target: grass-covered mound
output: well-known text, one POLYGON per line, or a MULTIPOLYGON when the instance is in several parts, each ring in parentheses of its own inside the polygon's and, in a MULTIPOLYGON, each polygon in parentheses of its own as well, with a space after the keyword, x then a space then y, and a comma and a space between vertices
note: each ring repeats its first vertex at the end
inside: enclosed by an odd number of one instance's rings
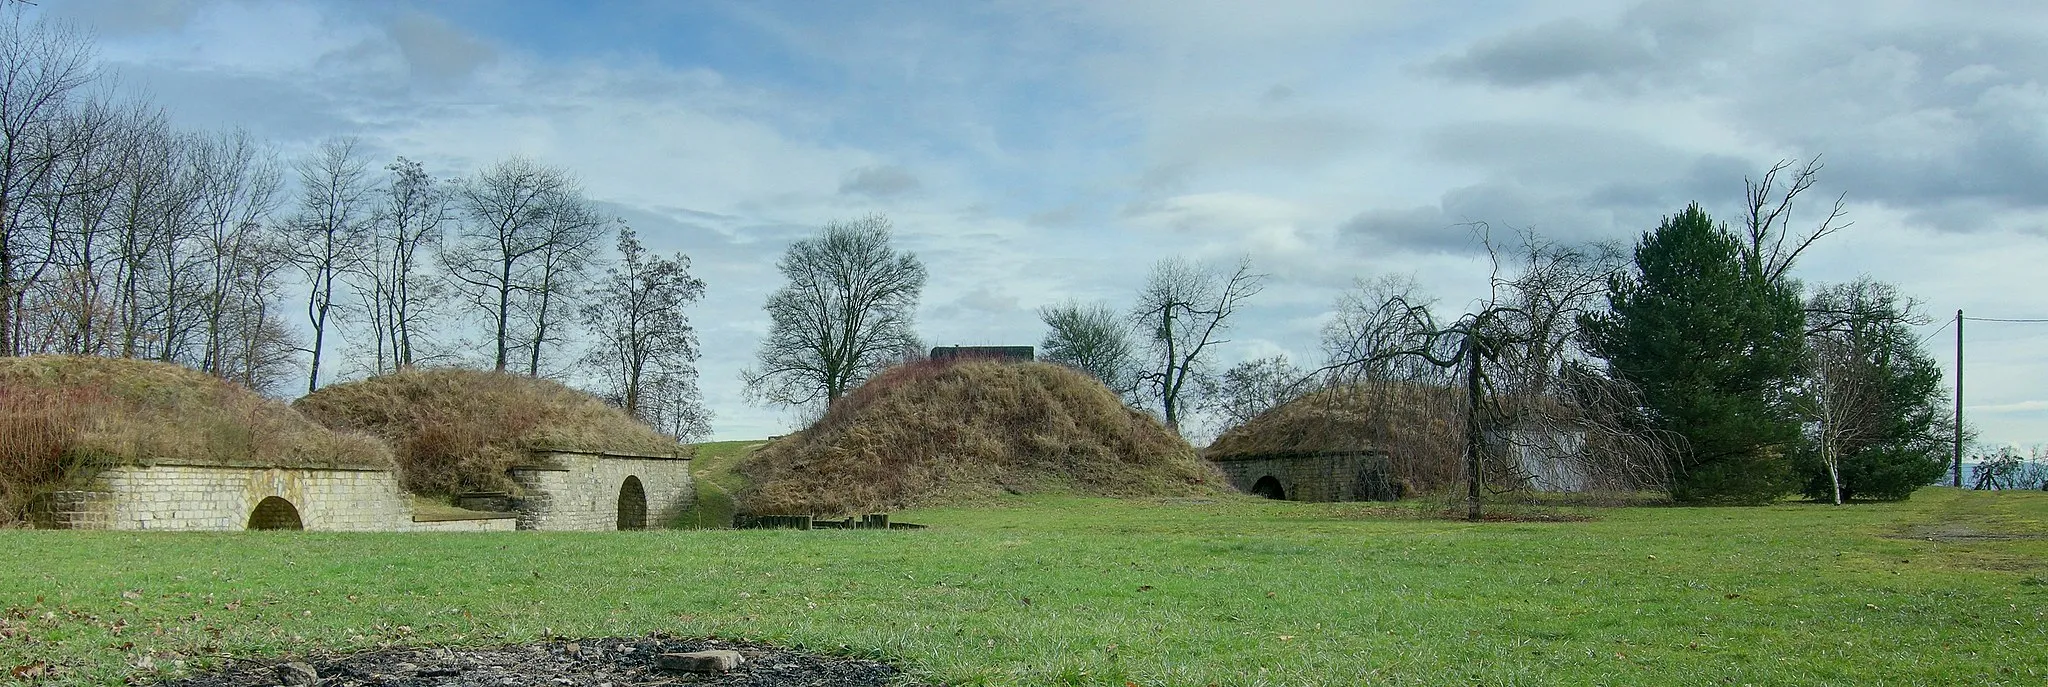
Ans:
POLYGON ((392 456, 380 441, 364 435, 333 431, 308 420, 285 404, 197 371, 169 363, 98 357, 41 355, 0 358, 0 522, 22 518, 28 504, 43 493, 79 482, 107 465, 167 463, 249 467, 392 467, 392 456))
POLYGON ((682 448, 676 441, 590 395, 552 381, 513 374, 459 369, 406 371, 323 388, 296 401, 293 405, 312 419, 333 428, 370 432, 391 442, 406 490, 429 496, 449 496, 470 491, 515 491, 505 472, 508 468, 529 461, 529 448, 551 448, 670 456, 682 448))
POLYGON ((1394 478, 1413 491, 1430 491, 1462 478, 1464 401, 1456 390, 1405 383, 1366 383, 1324 388, 1273 409, 1219 436, 1204 452, 1206 457, 1299 456, 1329 452, 1382 451, 1388 453, 1394 478))
POLYGON ((1006 492, 1070 491, 1111 496, 1163 496, 1213 492, 1223 480, 1190 446, 1150 416, 1128 409, 1113 392, 1086 375, 1050 363, 919 362, 887 370, 833 405, 821 420, 804 430, 760 448, 738 469, 748 482, 740 506, 753 514, 851 514, 986 497, 1006 492))

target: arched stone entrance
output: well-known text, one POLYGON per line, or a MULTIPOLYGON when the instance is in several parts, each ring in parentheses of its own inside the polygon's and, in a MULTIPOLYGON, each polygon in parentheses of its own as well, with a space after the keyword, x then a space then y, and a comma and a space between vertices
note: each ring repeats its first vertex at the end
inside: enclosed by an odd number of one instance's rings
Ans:
POLYGON ((1251 493, 1267 498, 1277 500, 1286 500, 1287 496, 1284 488, 1274 476, 1266 475, 1256 481, 1252 488, 1251 493))
POLYGON ((303 523, 298 509, 289 501, 280 497, 272 496, 262 499, 251 513, 247 526, 248 530, 304 530, 303 523))
POLYGON ((617 530, 637 530, 646 529, 648 504, 644 488, 637 476, 628 476, 622 484, 618 495, 617 516, 617 530))

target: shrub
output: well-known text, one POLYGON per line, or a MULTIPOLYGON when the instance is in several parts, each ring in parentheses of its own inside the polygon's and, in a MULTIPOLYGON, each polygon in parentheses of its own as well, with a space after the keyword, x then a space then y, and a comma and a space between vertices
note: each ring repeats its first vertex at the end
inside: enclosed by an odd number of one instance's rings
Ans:
POLYGON ((1127 408, 1116 394, 1091 377, 1064 367, 1043 363, 920 361, 886 370, 836 403, 814 425, 759 449, 738 468, 749 484, 740 499, 742 509, 755 514, 851 514, 989 497, 1005 492, 1072 491, 1111 496, 1154 496, 1214 493, 1223 478, 1191 448, 1152 417, 1127 408))

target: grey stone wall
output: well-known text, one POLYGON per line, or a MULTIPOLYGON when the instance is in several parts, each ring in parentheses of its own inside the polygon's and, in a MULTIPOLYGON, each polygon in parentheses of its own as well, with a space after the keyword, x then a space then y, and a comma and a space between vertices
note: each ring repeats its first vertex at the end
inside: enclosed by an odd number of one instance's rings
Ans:
POLYGON ((1252 494, 1262 479, 1271 478, 1283 489, 1287 500, 1320 502, 1392 500, 1398 497, 1390 481, 1389 460, 1383 453, 1332 453, 1328 454, 1215 458, 1211 459, 1239 491, 1252 494))
POLYGON ((333 531, 454 530, 512 530, 512 519, 414 523, 412 506, 392 472, 380 470, 253 468, 178 465, 115 466, 99 473, 85 489, 57 493, 48 500, 37 517, 41 526, 77 529, 150 530, 238 530, 247 528, 258 504, 270 496, 284 499, 295 509, 304 529, 333 531))
POLYGON ((523 494, 514 500, 519 529, 562 531, 614 530, 619 529, 620 495, 628 477, 637 479, 646 498, 645 527, 665 528, 690 506, 692 495, 689 458, 681 458, 561 451, 536 452, 535 465, 508 470, 508 476, 521 487, 523 494))

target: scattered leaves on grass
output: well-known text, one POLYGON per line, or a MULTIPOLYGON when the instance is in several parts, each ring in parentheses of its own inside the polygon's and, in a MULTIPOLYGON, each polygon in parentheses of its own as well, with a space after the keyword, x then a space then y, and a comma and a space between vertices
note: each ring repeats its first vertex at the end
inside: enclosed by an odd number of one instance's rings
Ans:
POLYGON ((1142 592, 1151 591, 1154 587, 1151 585, 1142 585, 1137 587, 1137 591, 1142 592))
POLYGON ((10 675, 14 678, 20 680, 31 680, 46 676, 49 672, 49 667, 46 661, 36 661, 31 663, 15 666, 10 669, 10 675))

